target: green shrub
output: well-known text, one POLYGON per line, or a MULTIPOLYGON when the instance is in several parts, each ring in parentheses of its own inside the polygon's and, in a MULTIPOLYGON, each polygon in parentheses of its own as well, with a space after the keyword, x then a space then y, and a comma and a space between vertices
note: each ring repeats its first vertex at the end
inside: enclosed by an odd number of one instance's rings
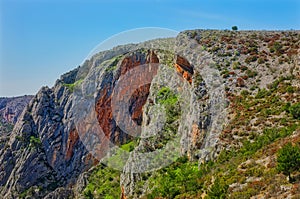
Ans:
POLYGON ((242 66, 239 68, 243 71, 245 71, 249 68, 246 66, 242 66))
POLYGON ((286 89, 287 92, 290 93, 294 93, 294 89, 293 86, 288 86, 286 89))
POLYGON ((30 147, 40 147, 41 145, 41 141, 38 137, 32 136, 30 136, 30 147))
POLYGON ((253 71, 249 69, 246 71, 246 73, 249 78, 253 78, 253 77, 257 76, 258 73, 255 71, 253 71))
POLYGON ((289 107, 289 111, 295 119, 300 119, 300 103, 295 103, 297 104, 292 105, 289 107))
POLYGON ((281 149, 278 151, 277 156, 277 167, 278 171, 283 172, 284 174, 289 176, 289 180, 291 181, 291 173, 294 171, 300 171, 300 147, 298 146, 294 146, 290 143, 288 143, 281 149))
POLYGON ((174 125, 172 123, 178 119, 180 115, 180 108, 178 96, 171 90, 167 87, 162 87, 158 92, 156 99, 157 102, 165 107, 166 115, 166 128, 168 128, 168 125, 171 129, 175 129, 174 125), (170 127, 173 126, 172 128, 170 127))
POLYGON ((265 59, 260 57, 259 59, 258 57, 258 64, 263 64, 265 61, 265 59))
POLYGON ((163 147, 166 143, 176 135, 179 126, 179 122, 175 122, 180 118, 181 114, 181 110, 179 98, 170 88, 166 87, 162 87, 158 92, 156 96, 156 100, 157 104, 161 104, 164 109, 165 113, 165 123, 163 128, 161 131, 160 136, 153 137, 151 138, 153 142, 155 142, 156 147, 159 148, 163 147))
POLYGON ((105 70, 106 72, 110 72, 114 71, 117 67, 116 65, 114 66, 108 66, 105 70))
POLYGON ((222 77, 225 78, 229 77, 230 75, 228 70, 226 68, 225 70, 221 72, 222 77))
POLYGON ((234 70, 239 69, 241 64, 239 63, 241 62, 234 62, 233 61, 232 66, 234 70))
POLYGON ((194 84, 196 88, 200 86, 200 84, 205 80, 203 78, 197 70, 194 74, 194 79, 193 77, 194 84))
POLYGON ((68 88, 71 92, 74 92, 74 89, 78 86, 83 82, 83 79, 79 79, 81 80, 78 80, 71 84, 63 84, 64 86, 68 88))
POLYGON ((177 95, 167 87, 162 87, 158 92, 156 99, 158 102, 158 103, 166 105, 174 105, 178 100, 177 95))
POLYGON ((197 32, 196 31, 192 31, 191 34, 191 38, 195 38, 197 36, 197 32))
POLYGON ((120 146, 120 149, 117 150, 116 153, 111 156, 107 159, 107 164, 108 166, 117 167, 120 169, 124 166, 128 158, 128 153, 126 152, 132 152, 137 144, 137 140, 133 140, 129 142, 120 146))
POLYGON ((120 148, 128 152, 134 151, 132 150, 134 149, 136 145, 135 141, 131 141, 127 143, 122 145, 121 146, 120 148))
POLYGON ((273 45, 273 47, 276 52, 280 52, 280 50, 281 50, 283 46, 278 42, 275 42, 273 45))
POLYGON ((224 199, 228 197, 226 195, 228 190, 228 185, 224 183, 224 180, 219 178, 216 178, 213 185, 209 190, 208 193, 208 197, 212 199, 224 199))

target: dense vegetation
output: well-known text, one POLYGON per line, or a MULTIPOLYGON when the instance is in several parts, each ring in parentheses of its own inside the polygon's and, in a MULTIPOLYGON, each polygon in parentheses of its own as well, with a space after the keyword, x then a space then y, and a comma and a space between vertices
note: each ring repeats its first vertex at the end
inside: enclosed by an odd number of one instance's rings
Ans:
MULTIPOLYGON (((205 192, 208 198, 227 198, 229 194, 231 198, 239 198, 243 197, 247 198, 255 195, 261 191, 266 185, 270 185, 276 181, 275 176, 278 172, 275 167, 271 168, 266 168, 254 161, 261 157, 263 152, 268 150, 269 145, 274 142, 276 142, 292 134, 296 128, 300 126, 294 126, 287 128, 279 128, 265 129, 263 135, 257 137, 253 143, 247 142, 242 148, 238 150, 222 151, 219 157, 216 161, 206 163, 201 165, 198 170, 198 162, 191 162, 187 161, 187 158, 181 158, 168 167, 163 169, 156 173, 150 181, 153 188, 152 192, 148 194, 148 198, 156 198, 160 197, 169 198, 198 198, 205 192), (229 186, 235 182, 240 183, 246 183, 241 190, 232 192, 234 190, 229 186), (249 181, 249 179, 254 179, 253 181, 249 181)), ((296 170, 300 172, 299 167, 296 170)), ((274 187, 275 189, 279 187, 274 187)))
POLYGON ((88 183, 86 187, 83 192, 84 196, 87 198, 91 199, 95 198, 114 199, 119 198, 121 194, 119 180, 120 182, 120 171, 107 167, 101 164, 94 168, 88 180, 88 183))

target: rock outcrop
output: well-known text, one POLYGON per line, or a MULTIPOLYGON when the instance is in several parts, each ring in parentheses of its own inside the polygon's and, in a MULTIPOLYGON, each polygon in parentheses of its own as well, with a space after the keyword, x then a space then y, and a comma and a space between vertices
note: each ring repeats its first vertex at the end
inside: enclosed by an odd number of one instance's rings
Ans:
POLYGON ((4 97, 0 98, 0 114, 1 122, 7 122, 13 124, 15 124, 17 121, 23 110, 28 104, 33 97, 34 96, 26 95, 25 96, 13 97, 8 98, 4 97))
MULTIPOLYGON (((261 65, 256 65, 257 55, 261 56, 259 62, 265 62, 268 53, 264 53, 265 49, 258 52, 258 48, 243 46, 244 40, 233 42, 233 38, 245 33, 194 30, 182 32, 175 38, 153 40, 142 43, 120 46, 94 55, 81 66, 61 76, 52 88, 44 87, 34 96, 21 115, 19 108, 11 109, 10 102, 0 102, 0 116, 7 121, 16 123, 11 133, 0 141, 0 194, 4 199, 17 198, 80 198, 91 197, 98 193, 100 198, 105 196, 105 190, 85 190, 97 186, 89 183, 97 174, 97 166, 106 164, 120 170, 120 186, 118 190, 122 199, 138 198, 152 191, 148 181, 158 170, 171 164, 179 157, 185 156, 189 161, 198 162, 199 167, 210 160, 214 160, 225 147, 221 138, 224 128, 232 116, 229 104, 234 100, 233 93, 241 93, 242 89, 255 90, 258 86, 264 88, 270 83, 269 77, 262 81, 255 80, 256 72, 261 65), (213 33, 220 36, 221 43, 209 35, 213 33)), ((288 73, 285 67, 291 67, 288 63, 282 67, 281 74, 288 73)), ((291 61, 295 51, 286 49, 291 55, 291 61)), ((262 69, 262 74, 267 77, 267 69, 262 69)), ((273 41, 275 33, 268 33, 273 41)), ((114 182, 114 178, 110 176, 108 182, 114 182)), ((273 71, 275 77, 281 72, 273 71)), ((299 75, 293 68, 292 73, 299 75)))

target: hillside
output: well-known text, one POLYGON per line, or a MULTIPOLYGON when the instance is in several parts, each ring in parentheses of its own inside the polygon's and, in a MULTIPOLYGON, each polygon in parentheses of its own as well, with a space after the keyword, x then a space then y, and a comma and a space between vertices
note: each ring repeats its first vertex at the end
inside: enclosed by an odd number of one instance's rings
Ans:
POLYGON ((300 148, 300 31, 240 31, 190 30, 179 33, 176 38, 158 39, 136 44, 118 46, 110 50, 98 53, 79 67, 61 76, 52 88, 44 87, 35 95, 18 120, 8 139, 3 142, 0 151, 0 195, 6 198, 214 198, 300 198, 300 169, 299 160, 289 178, 277 169, 277 159, 280 149, 289 143, 296 147, 300 148))
POLYGON ((17 121, 23 110, 27 105, 29 103, 33 96, 27 95, 23 96, 6 98, 4 97, 0 97, 0 114, 1 122, 4 123, 8 123, 15 124, 17 121))

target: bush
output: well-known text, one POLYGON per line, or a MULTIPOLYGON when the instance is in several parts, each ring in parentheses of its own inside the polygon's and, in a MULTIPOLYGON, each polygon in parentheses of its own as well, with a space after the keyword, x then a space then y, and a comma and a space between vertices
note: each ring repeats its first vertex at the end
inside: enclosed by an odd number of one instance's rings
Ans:
POLYGON ((252 56, 248 56, 245 60, 245 61, 248 65, 250 62, 255 62, 256 61, 258 57, 255 55, 250 55, 252 56))
POLYGON ((288 86, 286 89, 287 92, 290 93, 294 93, 295 91, 293 87, 294 86, 288 86))
POLYGON ((234 70, 239 69, 241 64, 239 63, 241 62, 234 62, 233 61, 232 66, 234 70))
POLYGON ((292 105, 289 107, 289 111, 295 119, 300 119, 300 103, 295 103, 297 104, 292 105))
POLYGON ((277 52, 278 52, 282 49, 282 45, 278 42, 275 42, 273 45, 274 50, 277 52))
POLYGON ((30 136, 30 147, 35 147, 36 148, 41 146, 41 141, 38 137, 30 136))
POLYGON ((249 78, 253 78, 253 77, 257 76, 257 72, 255 71, 253 71, 249 69, 246 71, 246 75, 247 74, 249 78))
POLYGON ((238 29, 238 27, 236 26, 232 26, 232 30, 235 31, 239 30, 238 29))
POLYGON ((243 71, 249 70, 248 69, 248 67, 246 66, 242 66, 239 68, 243 71))
POLYGON ((258 57, 258 64, 263 64, 265 61, 265 59, 260 57, 259 59, 258 57))
POLYGON ((226 198, 226 196, 228 189, 228 185, 225 184, 223 179, 216 178, 214 183, 212 187, 209 190, 208 194, 209 198, 214 199, 221 199, 226 198))
POLYGON ((298 146, 294 146, 290 143, 288 143, 281 149, 278 151, 277 156, 277 167, 278 171, 283 172, 284 174, 289 176, 289 180, 291 181, 291 173, 295 171, 299 171, 300 169, 300 147, 298 146))
POLYGON ((127 143, 122 145, 121 146, 120 148, 128 152, 129 152, 133 151, 136 145, 136 141, 131 141, 127 143))

